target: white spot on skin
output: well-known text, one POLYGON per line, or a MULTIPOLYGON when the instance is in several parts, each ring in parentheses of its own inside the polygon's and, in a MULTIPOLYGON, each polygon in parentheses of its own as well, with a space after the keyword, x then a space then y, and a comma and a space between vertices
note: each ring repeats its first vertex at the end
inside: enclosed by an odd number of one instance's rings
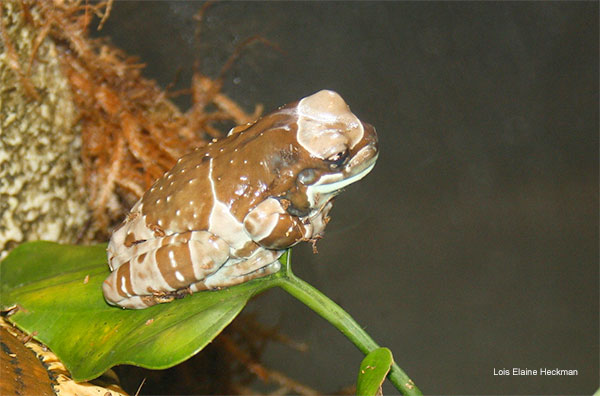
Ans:
POLYGON ((171 250, 170 252, 169 250, 168 256, 170 260, 171 265, 173 268, 177 267, 177 263, 174 256, 174 252, 171 250))
POLYGON ((167 195, 166 201, 169 202, 170 202, 171 198, 170 194, 168 197, 167 195))
POLYGON ((181 214, 181 210, 178 209, 176 212, 176 216, 180 216, 181 214))
POLYGON ((171 179, 173 176, 173 174, 169 174, 167 178, 167 179, 171 179))
POLYGON ((245 191, 247 186, 243 184, 239 184, 234 192, 234 194, 238 196, 242 196, 243 195, 245 191))
POLYGON ((197 213, 194 212, 193 214, 193 218, 196 219, 197 219, 198 216, 197 213))
POLYGON ((158 205, 159 204, 161 200, 159 199, 157 199, 155 203, 158 205))
POLYGON ((188 184, 193 184, 195 179, 190 179, 188 182, 188 184))
POLYGON ((249 162, 246 160, 244 160, 243 163, 246 164, 249 162))
POLYGON ((157 222, 158 225, 161 226, 162 226, 162 219, 158 219, 157 222))
POLYGON ((175 276, 179 281, 183 282, 185 278, 183 276, 179 271, 175 271, 175 276))
POLYGON ((186 168, 182 169, 181 168, 180 173, 183 173, 181 174, 185 173, 186 169, 184 169, 186 168))
POLYGON ((190 206, 194 206, 194 201, 192 200, 190 200, 189 203, 190 206))

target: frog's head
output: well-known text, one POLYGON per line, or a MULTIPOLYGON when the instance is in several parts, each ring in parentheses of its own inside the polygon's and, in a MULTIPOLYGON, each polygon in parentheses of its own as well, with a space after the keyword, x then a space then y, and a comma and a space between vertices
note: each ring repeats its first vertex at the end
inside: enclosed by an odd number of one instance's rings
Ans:
POLYGON ((361 179, 371 171, 375 164, 378 154, 378 140, 374 127, 361 121, 351 112, 349 107, 338 93, 328 90, 322 90, 299 101, 295 106, 297 114, 297 126, 296 139, 299 145, 306 150, 311 158, 307 162, 308 166, 297 174, 296 185, 306 192, 306 198, 311 209, 319 209, 346 186, 361 179))

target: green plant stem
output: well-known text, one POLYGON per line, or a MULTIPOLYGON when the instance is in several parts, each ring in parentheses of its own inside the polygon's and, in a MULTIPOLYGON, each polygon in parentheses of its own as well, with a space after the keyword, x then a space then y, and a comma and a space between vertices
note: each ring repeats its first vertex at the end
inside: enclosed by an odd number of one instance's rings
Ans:
MULTIPOLYGON (((357 346, 365 355, 379 347, 351 316, 338 305, 322 293, 309 284, 294 275, 288 265, 287 274, 279 279, 279 286, 306 305, 333 325, 357 346)), ((410 396, 422 395, 420 390, 399 366, 394 363, 391 368, 388 374, 388 378, 403 395, 410 396)))

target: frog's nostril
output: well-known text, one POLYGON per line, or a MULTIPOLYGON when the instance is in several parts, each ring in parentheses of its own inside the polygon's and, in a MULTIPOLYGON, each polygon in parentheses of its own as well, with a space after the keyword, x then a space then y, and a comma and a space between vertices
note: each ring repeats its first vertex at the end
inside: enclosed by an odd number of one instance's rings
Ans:
POLYGON ((362 122, 364 131, 364 139, 367 140, 368 144, 374 144, 376 147, 378 142, 378 137, 375 129, 372 125, 365 122, 362 122))

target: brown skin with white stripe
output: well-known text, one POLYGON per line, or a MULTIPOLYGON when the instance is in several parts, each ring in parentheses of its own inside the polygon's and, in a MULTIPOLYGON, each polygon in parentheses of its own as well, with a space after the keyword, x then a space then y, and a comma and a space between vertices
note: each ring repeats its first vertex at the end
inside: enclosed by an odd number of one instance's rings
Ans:
POLYGON ((113 233, 108 249, 108 259, 112 274, 104 281, 103 292, 108 303, 126 308, 141 309, 198 291, 223 288, 276 272, 281 268, 278 259, 285 250, 301 241, 315 241, 322 236, 334 198, 344 187, 364 177, 374 166, 378 154, 376 133, 373 127, 360 121, 336 92, 323 90, 279 109, 251 124, 234 128, 226 137, 183 156, 175 166, 155 183, 134 206, 125 220, 113 233))

